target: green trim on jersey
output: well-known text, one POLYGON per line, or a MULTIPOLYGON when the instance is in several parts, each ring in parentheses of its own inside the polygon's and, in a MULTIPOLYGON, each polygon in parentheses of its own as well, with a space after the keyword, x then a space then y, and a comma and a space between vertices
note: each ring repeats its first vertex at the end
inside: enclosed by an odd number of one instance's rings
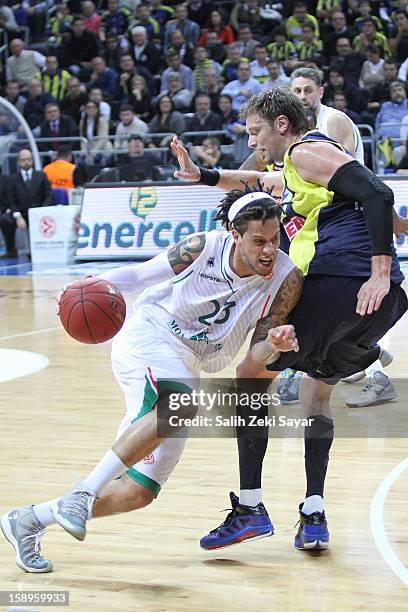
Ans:
MULTIPOLYGON (((294 213, 305 219, 304 225, 293 238, 290 244, 289 255, 293 262, 302 270, 303 274, 307 275, 310 263, 315 255, 315 244, 319 237, 318 233, 319 215, 321 209, 331 205, 334 196, 333 192, 322 186, 307 181, 300 177, 291 160, 291 155, 295 147, 305 142, 327 142, 346 152, 344 146, 312 129, 299 141, 290 146, 284 157, 284 178, 285 186, 284 190, 291 193, 290 205, 294 213)), ((283 193, 283 204, 288 203, 283 193)))
POLYGON ((131 478, 136 482, 140 484, 147 489, 153 492, 155 498, 157 497, 162 487, 155 481, 149 477, 135 469, 134 467, 130 467, 126 473, 131 478))

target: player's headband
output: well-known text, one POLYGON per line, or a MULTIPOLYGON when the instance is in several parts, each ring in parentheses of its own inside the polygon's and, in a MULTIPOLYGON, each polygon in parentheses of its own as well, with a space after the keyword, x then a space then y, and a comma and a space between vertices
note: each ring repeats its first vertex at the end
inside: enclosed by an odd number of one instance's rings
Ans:
POLYGON ((274 201, 274 199, 270 194, 263 192, 252 192, 244 195, 239 198, 235 201, 231 207, 228 212, 228 219, 230 223, 234 220, 238 213, 247 205, 257 200, 262 199, 268 198, 274 201))

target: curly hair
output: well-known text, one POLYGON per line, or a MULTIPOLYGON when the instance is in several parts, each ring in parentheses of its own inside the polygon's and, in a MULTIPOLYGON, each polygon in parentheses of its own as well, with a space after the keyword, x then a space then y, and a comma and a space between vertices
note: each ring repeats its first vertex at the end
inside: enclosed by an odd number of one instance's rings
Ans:
POLYGON ((258 179, 257 188, 250 187, 247 182, 243 184, 243 189, 234 189, 228 192, 219 205, 217 214, 213 220, 220 220, 226 230, 235 229, 242 237, 247 229, 248 221, 255 220, 259 220, 264 224, 267 219, 276 218, 280 222, 281 214, 281 207, 277 204, 275 200, 269 197, 261 198, 247 204, 237 215, 231 224, 228 218, 228 213, 231 207, 238 199, 247 194, 257 192, 265 193, 268 197, 272 195, 272 189, 265 189, 258 179))

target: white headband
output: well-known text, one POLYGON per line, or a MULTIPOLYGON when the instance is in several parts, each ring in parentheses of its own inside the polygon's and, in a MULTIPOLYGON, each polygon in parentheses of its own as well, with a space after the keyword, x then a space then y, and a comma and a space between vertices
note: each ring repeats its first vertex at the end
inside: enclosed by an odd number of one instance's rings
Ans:
POLYGON ((270 194, 262 192, 252 192, 246 194, 235 201, 231 207, 228 212, 228 218, 229 222, 232 222, 240 211, 248 204, 256 200, 268 198, 274 201, 274 199, 270 194))

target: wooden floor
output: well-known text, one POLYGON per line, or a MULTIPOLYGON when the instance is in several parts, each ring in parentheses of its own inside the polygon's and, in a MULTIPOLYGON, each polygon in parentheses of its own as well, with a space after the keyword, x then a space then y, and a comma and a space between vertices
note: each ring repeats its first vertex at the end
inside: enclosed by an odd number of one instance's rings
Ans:
MULTIPOLYGON (((265 502, 277 530, 274 537, 212 553, 201 551, 198 538, 221 522, 225 514, 217 511, 228 506, 227 491, 238 488, 237 457, 234 440, 189 440, 182 460, 156 502, 149 507, 135 513, 92 521, 85 543, 77 543, 58 527, 51 527, 43 542, 43 550, 54 562, 55 572, 43 575, 25 574, 14 565, 14 552, 7 542, 0 538, 0 590, 70 590, 70 611, 117 611, 144 610, 149 612, 189 610, 321 611, 366 610, 408 610, 408 530, 407 511, 408 469, 392 481, 382 511, 380 498, 373 504, 374 534, 370 526, 370 509, 374 495, 382 482, 407 456, 407 439, 338 439, 333 444, 326 493, 326 507, 331 535, 331 548, 325 553, 303 553, 292 548, 298 506, 304 492, 303 451, 301 439, 271 439, 264 469, 265 502), (383 550, 384 559, 374 540, 382 527, 396 557, 383 550), (404 564, 406 584, 393 571, 404 564)), ((72 341, 59 326, 55 311, 55 294, 66 277, 1 277, 0 282, 0 348, 38 352, 49 358, 49 367, 31 375, 0 384, 0 405, 2 429, 0 459, 0 513, 20 505, 56 498, 71 486, 77 474, 85 475, 112 442, 123 410, 122 397, 110 371, 109 345, 87 346, 72 341)), ((408 376, 407 316, 391 333, 387 343, 396 358, 389 370, 394 376, 408 376)), ((345 408, 341 398, 335 399, 336 411, 343 411, 358 420, 358 411, 345 408)), ((354 392, 358 387, 341 387, 341 394, 354 392)), ((398 406, 407 406, 406 397, 400 397, 398 406)), ((390 406, 371 408, 385 412, 390 406)), ((39 605, 31 610, 46 610, 39 605)))

